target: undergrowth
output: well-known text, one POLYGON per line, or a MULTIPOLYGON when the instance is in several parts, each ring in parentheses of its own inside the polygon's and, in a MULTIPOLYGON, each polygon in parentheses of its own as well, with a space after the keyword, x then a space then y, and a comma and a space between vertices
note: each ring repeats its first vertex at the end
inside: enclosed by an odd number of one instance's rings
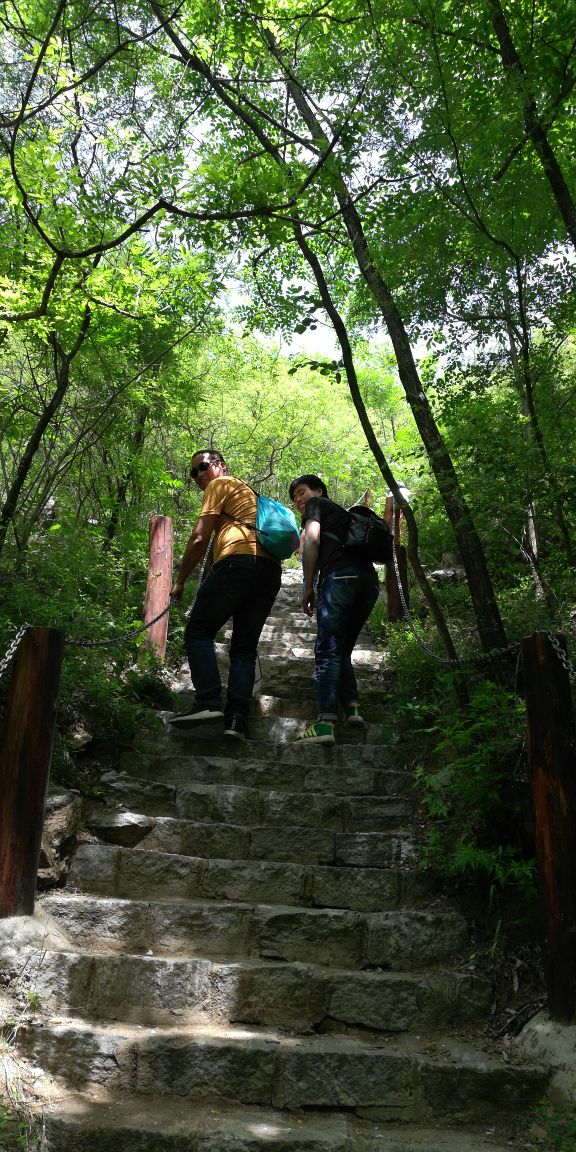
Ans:
POLYGON ((538 1152, 576 1152, 576 1118, 573 1113, 558 1109, 548 1102, 544 1101, 535 1109, 535 1118, 537 1129, 543 1131, 538 1140, 538 1152))
MULTIPOLYGON (((459 701, 452 670, 447 666, 435 630, 426 619, 415 621, 416 634, 404 624, 388 624, 385 603, 380 602, 371 617, 370 628, 386 649, 394 680, 394 709, 396 729, 403 758, 415 766, 420 819, 418 853, 422 867, 432 867, 451 877, 483 880, 490 902, 497 902, 500 892, 517 891, 530 902, 534 896, 535 874, 530 814, 531 808, 527 768, 525 707, 512 686, 503 687, 464 664, 464 683, 469 702, 466 708, 459 701)), ((450 623, 460 654, 472 648, 473 638, 457 615, 450 623)))

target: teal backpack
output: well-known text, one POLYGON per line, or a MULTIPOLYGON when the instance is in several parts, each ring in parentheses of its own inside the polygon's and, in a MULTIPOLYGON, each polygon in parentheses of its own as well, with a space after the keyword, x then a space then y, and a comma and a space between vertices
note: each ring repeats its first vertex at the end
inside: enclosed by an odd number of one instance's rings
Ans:
POLYGON ((299 549, 300 535, 294 513, 290 510, 272 498, 262 494, 254 493, 257 497, 256 524, 251 524, 226 512, 221 513, 226 517, 239 523, 255 532, 259 543, 273 556, 280 560, 285 559, 299 549))

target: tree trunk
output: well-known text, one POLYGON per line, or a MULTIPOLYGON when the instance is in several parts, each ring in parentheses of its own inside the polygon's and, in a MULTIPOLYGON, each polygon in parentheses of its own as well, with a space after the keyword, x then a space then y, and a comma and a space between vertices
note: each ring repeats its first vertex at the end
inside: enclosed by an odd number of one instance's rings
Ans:
POLYGON ((490 0, 492 11, 492 21, 500 48, 503 65, 516 78, 523 103, 524 124, 527 137, 532 141, 561 216, 573 245, 576 249, 576 207, 563 173, 539 115, 536 100, 527 85, 524 69, 515 47, 505 15, 499 0, 490 0))
MULTIPOLYGON (((335 160, 331 157, 333 182, 340 210, 360 271, 378 306, 391 339, 402 383, 454 532, 467 578, 479 636, 485 651, 506 646, 506 639, 483 549, 470 512, 462 493, 454 466, 436 423, 418 374, 407 332, 390 290, 373 262, 360 217, 335 160)), ((323 151, 329 147, 329 142, 314 112, 301 89, 286 71, 288 89, 314 140, 323 151)), ((266 37, 279 63, 283 63, 271 33, 267 31, 266 37)))

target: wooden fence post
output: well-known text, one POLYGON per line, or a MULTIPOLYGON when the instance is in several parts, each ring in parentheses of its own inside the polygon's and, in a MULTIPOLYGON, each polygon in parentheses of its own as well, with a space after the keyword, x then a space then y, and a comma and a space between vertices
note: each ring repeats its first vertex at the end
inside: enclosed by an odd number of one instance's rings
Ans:
POLYGON ((0 754, 0 918, 16 915, 31 915, 33 911, 46 796, 53 745, 56 709, 64 642, 64 634, 54 628, 29 628, 23 637, 16 654, 7 700, 3 745, 0 754))
MULTIPOLYGON (((536 851, 543 902, 545 950, 544 956, 549 1012, 552 1020, 563 1023, 576 1024, 576 736, 568 671, 561 662, 547 632, 537 632, 522 642, 523 673, 528 723, 530 776, 535 818, 536 851)), ((566 649, 564 637, 557 637, 564 653, 566 649)))
MULTIPOLYGON (((149 562, 147 586, 144 604, 143 621, 146 624, 165 609, 168 603, 172 584, 173 558, 173 529, 172 520, 166 516, 156 515, 151 517, 149 528, 149 562)), ((165 658, 169 616, 168 612, 145 633, 145 644, 152 649, 161 661, 165 658)))

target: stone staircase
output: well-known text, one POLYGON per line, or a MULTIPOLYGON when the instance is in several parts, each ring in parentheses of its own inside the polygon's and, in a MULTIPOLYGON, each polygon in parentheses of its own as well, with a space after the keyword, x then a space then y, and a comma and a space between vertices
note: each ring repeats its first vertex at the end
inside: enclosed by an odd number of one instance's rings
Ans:
MULTIPOLYGON (((291 741, 313 713, 313 626, 299 611, 300 573, 289 570, 260 647, 263 676, 247 743, 225 740, 217 723, 198 732, 172 733, 165 727, 142 738, 121 767, 104 778, 107 802, 84 812, 89 834, 76 852, 67 886, 41 901, 63 934, 58 948, 21 949, 19 961, 42 1009, 20 1033, 19 1044, 38 1072, 37 1090, 46 1100, 46 1134, 52 1152, 486 1152, 515 1147, 511 1133, 545 1091, 545 1076, 536 1069, 506 1064, 477 1039, 493 999, 490 984, 458 964, 467 944, 466 920, 437 892, 437 882, 411 866, 411 776, 394 762, 384 686, 375 678, 380 659, 365 636, 356 658, 368 723, 361 731, 341 726, 337 748, 300 747, 291 741)), ((183 705, 190 690, 187 669, 181 675, 183 705)))

